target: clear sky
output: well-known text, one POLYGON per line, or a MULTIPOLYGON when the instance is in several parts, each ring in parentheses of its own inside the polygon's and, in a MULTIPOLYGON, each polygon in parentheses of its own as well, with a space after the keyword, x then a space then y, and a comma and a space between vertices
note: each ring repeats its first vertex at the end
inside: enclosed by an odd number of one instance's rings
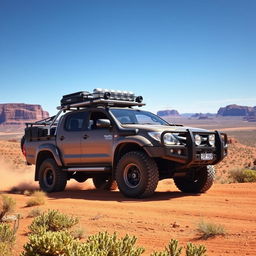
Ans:
POLYGON ((250 0, 145 0, 85 0, 81 1, 51 0, 0 0, 0 103, 22 102, 41 105, 53 115, 62 95, 82 90, 90 91, 97 87, 132 91, 144 97, 148 109, 154 112, 161 109, 176 109, 180 112, 217 112, 218 108, 232 103, 256 106, 256 0, 250 0))

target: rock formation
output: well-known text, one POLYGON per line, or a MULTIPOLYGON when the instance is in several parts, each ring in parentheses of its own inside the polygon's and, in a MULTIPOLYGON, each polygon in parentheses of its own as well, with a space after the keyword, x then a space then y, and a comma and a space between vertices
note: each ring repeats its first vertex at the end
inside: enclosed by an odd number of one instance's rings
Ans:
POLYGON ((167 116, 180 116, 179 112, 176 110, 162 110, 160 111, 159 112, 158 110, 157 115, 162 117, 167 116))
POLYGON ((218 111, 217 115, 224 116, 249 116, 249 115, 253 110, 253 108, 252 107, 236 105, 237 104, 232 104, 234 105, 229 105, 225 107, 220 108, 218 111))
POLYGON ((44 111, 40 105, 29 104, 19 103, 11 103, 7 104, 0 104, 0 125, 9 125, 7 126, 14 125, 24 125, 24 123, 28 122, 32 122, 43 119, 49 117, 49 113, 46 111, 44 111))

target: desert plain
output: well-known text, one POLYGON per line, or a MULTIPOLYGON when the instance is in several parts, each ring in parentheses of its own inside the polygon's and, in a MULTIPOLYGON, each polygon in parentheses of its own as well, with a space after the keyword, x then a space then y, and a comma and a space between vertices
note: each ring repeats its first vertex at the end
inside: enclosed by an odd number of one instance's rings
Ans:
MULTIPOLYGON (((79 224, 85 231, 85 237, 101 231, 117 232, 121 236, 127 234, 134 235, 138 238, 137 245, 144 247, 147 251, 142 255, 149 255, 152 251, 164 249, 170 239, 177 239, 181 245, 191 242, 205 245, 207 249, 207 256, 244 255, 256 256, 256 183, 229 183, 229 171, 237 168, 252 167, 256 165, 256 123, 251 123, 240 120, 227 119, 209 120, 180 120, 174 120, 185 125, 225 131, 231 137, 229 147, 229 155, 225 160, 216 166, 217 173, 216 182, 207 193, 198 195, 182 193, 176 188, 172 180, 164 180, 159 183, 155 194, 151 198, 143 199, 127 199, 118 190, 110 192, 102 190, 96 190, 92 184, 91 179, 82 184, 70 180, 65 191, 56 193, 47 194, 46 203, 39 207, 43 210, 56 209, 66 214, 77 216, 80 220, 79 224), (203 221, 224 225, 226 231, 226 235, 204 239, 200 238, 197 228, 198 222, 203 221)), ((0 194, 7 194, 18 202, 14 213, 21 214, 21 218, 13 254, 17 256, 23 251, 23 245, 27 242, 28 226, 34 219, 27 217, 33 207, 25 207, 29 196, 23 195, 25 190, 39 190, 38 184, 33 181, 34 173, 34 167, 25 165, 25 160, 20 151, 19 137, 22 134, 16 133, 0 132, 0 194)))

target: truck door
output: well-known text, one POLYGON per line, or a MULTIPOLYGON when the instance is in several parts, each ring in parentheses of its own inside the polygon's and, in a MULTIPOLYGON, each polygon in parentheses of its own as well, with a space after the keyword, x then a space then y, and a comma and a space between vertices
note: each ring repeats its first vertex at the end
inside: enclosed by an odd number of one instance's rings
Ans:
POLYGON ((85 128, 87 121, 88 123, 87 117, 88 119, 88 113, 84 111, 80 111, 78 112, 72 112, 66 115, 62 121, 62 125, 57 132, 57 144, 60 150, 63 162, 65 166, 76 165, 81 165, 81 141, 85 132, 85 128))
POLYGON ((89 116, 89 120, 87 129, 84 133, 81 143, 82 159, 82 163, 89 165, 95 164, 95 165, 99 164, 103 166, 111 165, 112 159, 113 133, 111 129, 107 128, 100 128, 96 127, 96 123, 98 119, 110 119, 104 112, 99 110, 94 111, 90 111, 89 116))

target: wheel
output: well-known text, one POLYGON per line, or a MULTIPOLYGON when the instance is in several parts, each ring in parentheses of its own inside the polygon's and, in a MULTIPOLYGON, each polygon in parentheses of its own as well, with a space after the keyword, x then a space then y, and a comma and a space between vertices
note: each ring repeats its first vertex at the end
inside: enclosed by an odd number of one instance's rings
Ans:
POLYGON ((213 184, 215 177, 215 171, 214 167, 209 165, 209 166, 200 167, 195 169, 191 174, 190 176, 186 177, 178 177, 174 178, 174 182, 178 189, 182 191, 182 192, 193 193, 203 193, 210 189, 210 188, 213 184))
POLYGON ((117 185, 116 181, 111 178, 112 177, 97 176, 92 178, 94 186, 98 189, 102 189, 111 191, 117 189, 117 185))
POLYGON ((39 169, 39 184, 41 189, 46 192, 53 192, 62 191, 64 190, 67 183, 67 173, 61 170, 53 159, 50 158, 43 161, 39 169))
POLYGON ((119 190, 127 197, 136 197, 143 198, 151 196, 154 192, 157 186, 159 178, 159 174, 157 166, 154 160, 145 153, 141 151, 132 151, 125 154, 119 161, 117 165, 116 172, 116 179, 119 190))

